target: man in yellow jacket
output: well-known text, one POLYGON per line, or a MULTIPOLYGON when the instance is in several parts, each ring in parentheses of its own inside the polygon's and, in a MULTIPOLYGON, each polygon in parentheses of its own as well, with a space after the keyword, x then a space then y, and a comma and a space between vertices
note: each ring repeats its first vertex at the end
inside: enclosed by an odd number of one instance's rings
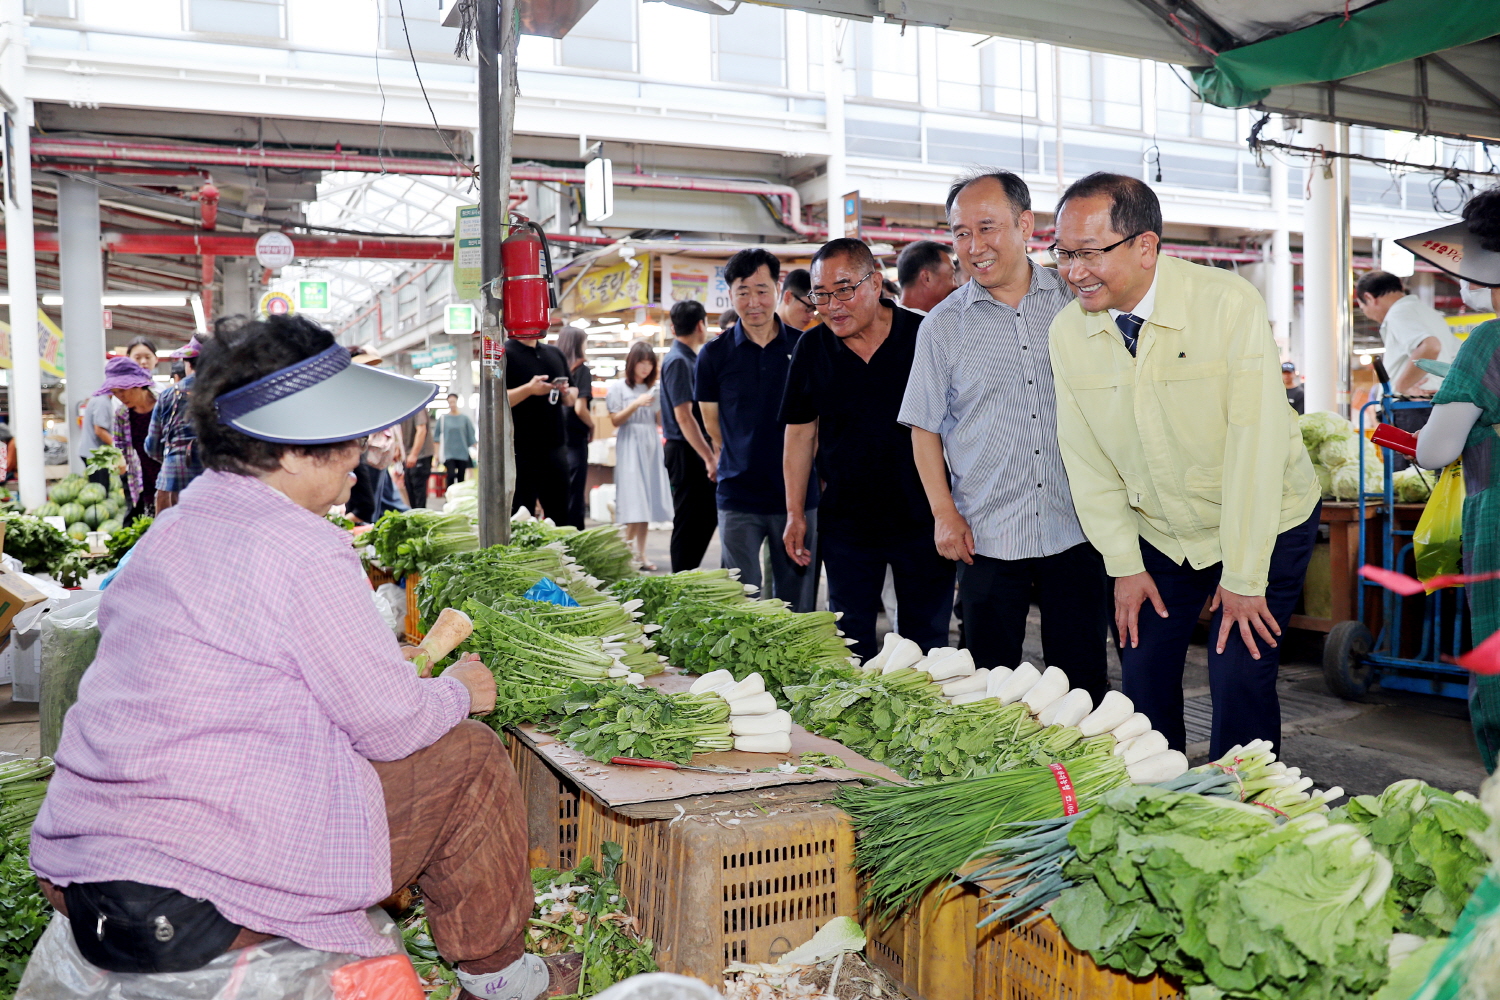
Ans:
POLYGON ((1184 750, 1182 678, 1188 643, 1205 600, 1212 600, 1209 663, 1214 716, 1210 752, 1216 758, 1234 745, 1262 737, 1279 744, 1278 645, 1302 586, 1319 523, 1319 487, 1282 384, 1280 360, 1259 292, 1230 272, 1159 254, 1163 217, 1155 194, 1139 179, 1098 172, 1073 183, 1060 200, 1052 255, 1077 297, 1050 325, 1050 351, 1056 386, 1058 439, 1078 518, 1114 580, 1115 625, 1126 693, 1175 749, 1184 750))

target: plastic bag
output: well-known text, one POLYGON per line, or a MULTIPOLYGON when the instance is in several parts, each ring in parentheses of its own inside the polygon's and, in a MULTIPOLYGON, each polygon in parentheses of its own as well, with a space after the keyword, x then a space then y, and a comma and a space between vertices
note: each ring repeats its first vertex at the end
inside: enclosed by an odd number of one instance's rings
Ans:
POLYGON ((1413 534, 1417 578, 1424 582, 1437 575, 1460 572, 1462 560, 1462 521, 1465 492, 1460 461, 1456 461, 1443 470, 1433 489, 1413 534))
POLYGON ((377 610, 388 627, 399 636, 404 633, 406 609, 406 593, 404 588, 394 583, 386 583, 372 591, 372 597, 377 610))
MULTIPOLYGON (((412 966, 403 953, 368 959, 313 950, 281 938, 223 954, 196 971, 166 974, 125 974, 104 972, 85 960, 75 945, 68 919, 57 913, 52 920, 31 957, 14 1000, 422 1000, 423 994, 412 966)), ((371 920, 378 931, 392 939, 392 947, 401 947, 399 929, 383 911, 371 910, 371 920)))
POLYGON ((41 621, 41 686, 39 707, 42 754, 54 757, 59 743, 65 714, 76 700, 81 678, 93 660, 99 643, 98 612, 101 595, 95 592, 70 601, 50 612, 41 621))
POLYGON ((550 603, 566 607, 578 607, 578 602, 554 581, 548 577, 543 576, 523 595, 524 599, 540 602, 550 603))

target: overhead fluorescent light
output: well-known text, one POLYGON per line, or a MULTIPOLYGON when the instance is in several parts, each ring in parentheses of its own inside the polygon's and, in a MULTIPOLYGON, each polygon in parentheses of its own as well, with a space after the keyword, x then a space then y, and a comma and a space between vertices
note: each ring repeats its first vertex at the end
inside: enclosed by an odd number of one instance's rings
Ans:
MULTIPOLYGON (((104 294, 101 298, 101 305, 107 307, 113 306, 162 307, 185 307, 189 305, 189 294, 185 292, 169 292, 117 292, 104 294)), ((41 305, 60 306, 64 304, 63 294, 56 292, 44 292, 39 296, 41 305)), ((7 290, 0 293, 0 305, 10 305, 10 296, 7 290)))
POLYGON ((205 311, 200 293, 194 293, 191 297, 190 302, 194 315, 196 331, 199 334, 207 334, 208 330, 205 311))

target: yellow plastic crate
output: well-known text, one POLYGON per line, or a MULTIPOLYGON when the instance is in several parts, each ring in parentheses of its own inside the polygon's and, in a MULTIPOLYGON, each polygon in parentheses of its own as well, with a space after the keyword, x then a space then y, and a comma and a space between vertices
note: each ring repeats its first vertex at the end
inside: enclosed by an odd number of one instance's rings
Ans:
POLYGON ((861 921, 867 935, 865 958, 919 1000, 971 1000, 974 994, 978 909, 978 893, 970 886, 959 886, 945 892, 941 886, 928 891, 914 909, 884 921, 862 906, 861 921))
MULTIPOLYGON (((1161 974, 1142 980, 1097 965, 1088 954, 1070 946, 1051 917, 1043 917, 1025 925, 991 925, 980 933, 975 961, 976 973, 974 996, 979 1000, 1182 1000, 1184 994, 1181 985, 1161 974)), ((980 917, 993 910, 993 903, 980 899, 979 908, 980 917)))

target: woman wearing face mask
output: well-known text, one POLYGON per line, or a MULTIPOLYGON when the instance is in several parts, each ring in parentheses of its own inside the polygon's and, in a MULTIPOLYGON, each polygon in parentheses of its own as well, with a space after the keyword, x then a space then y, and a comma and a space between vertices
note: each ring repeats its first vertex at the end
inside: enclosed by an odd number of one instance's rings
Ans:
MULTIPOLYGON (((1500 352, 1500 321, 1491 320, 1477 327, 1464 342, 1436 395, 1432 415, 1418 437, 1417 465, 1438 470, 1462 456, 1466 491, 1462 527, 1464 572, 1477 573, 1500 570, 1500 475, 1500 352)), ((1476 194, 1462 209, 1462 222, 1397 241, 1416 255, 1460 279, 1466 306, 1477 311, 1500 311, 1500 187, 1476 194)), ((1470 686, 1471 721, 1486 770, 1493 772, 1500 754, 1500 676, 1473 676, 1470 686)), ((1487 581, 1467 586, 1474 645, 1500 630, 1500 581, 1487 581)))

